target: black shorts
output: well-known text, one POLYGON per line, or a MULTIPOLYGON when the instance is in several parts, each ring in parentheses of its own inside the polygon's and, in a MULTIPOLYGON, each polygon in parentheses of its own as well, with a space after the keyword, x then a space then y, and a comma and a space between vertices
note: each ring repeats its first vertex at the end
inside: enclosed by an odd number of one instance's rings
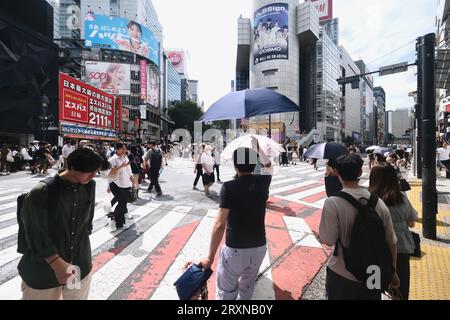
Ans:
POLYGON ((215 182, 215 176, 214 174, 208 175, 205 173, 203 175, 203 183, 204 185, 208 185, 215 182))

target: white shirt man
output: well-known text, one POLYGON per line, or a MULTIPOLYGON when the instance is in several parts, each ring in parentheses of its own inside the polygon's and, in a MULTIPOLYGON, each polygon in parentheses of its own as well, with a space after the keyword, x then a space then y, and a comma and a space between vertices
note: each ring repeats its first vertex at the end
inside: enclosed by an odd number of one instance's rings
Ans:
POLYGON ((445 147, 439 148, 437 150, 440 162, 445 161, 446 161, 450 160, 450 148, 447 147, 447 146, 443 146, 445 147))
MULTIPOLYGON (((132 176, 131 166, 126 166, 119 171, 118 174, 114 180, 110 181, 113 182, 120 188, 130 188, 131 186, 131 181, 130 179, 132 176)), ((116 168, 121 166, 129 162, 128 158, 126 155, 122 157, 116 154, 115 154, 108 160, 110 163, 112 168, 116 168)))
POLYGON ((63 146, 62 150, 62 154, 64 163, 64 169, 67 169, 67 159, 71 153, 75 150, 75 148, 71 143, 67 143, 63 146))

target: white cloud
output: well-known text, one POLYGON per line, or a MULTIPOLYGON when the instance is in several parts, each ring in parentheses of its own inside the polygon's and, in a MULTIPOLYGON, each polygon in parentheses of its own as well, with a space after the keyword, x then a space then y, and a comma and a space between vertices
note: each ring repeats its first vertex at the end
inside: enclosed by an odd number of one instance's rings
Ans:
MULTIPOLYGON (((164 43, 165 47, 186 48, 189 52, 188 73, 191 78, 199 80, 200 98, 205 101, 205 106, 209 107, 213 102, 230 91, 230 81, 235 77, 235 69, 237 38, 237 19, 241 13, 245 17, 251 17, 253 0, 152 0, 165 33, 164 43)), ((340 18, 340 41, 355 60, 362 59, 366 62, 371 70, 376 70, 381 66, 408 60, 415 61, 413 41, 419 36, 435 31, 434 22, 437 8, 435 0, 413 0, 403 1, 381 0, 334 0, 334 16, 340 18), (388 53, 404 45, 404 47, 384 57, 388 53)), ((411 91, 415 91, 416 81, 412 70, 407 73, 379 78, 375 78, 375 85, 382 85, 386 91, 388 108, 412 105, 412 100, 406 95, 411 91)))

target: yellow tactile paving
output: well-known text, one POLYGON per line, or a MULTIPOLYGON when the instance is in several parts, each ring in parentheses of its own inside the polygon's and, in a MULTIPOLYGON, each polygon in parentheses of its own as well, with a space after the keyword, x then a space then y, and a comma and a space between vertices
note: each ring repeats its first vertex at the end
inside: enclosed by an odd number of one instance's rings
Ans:
MULTIPOLYGON (((425 244, 423 241, 421 247, 423 255, 421 259, 415 258, 411 258, 410 300, 450 300, 450 248, 443 245, 441 247, 437 241, 436 244, 428 242, 425 244)), ((411 181, 412 190, 408 194, 410 201, 421 217, 422 205, 420 197, 421 189, 421 181, 411 181)), ((448 234, 449 230, 446 226, 450 221, 450 212, 446 210, 440 210, 437 219, 437 233, 442 236, 448 234)), ((414 229, 418 230, 422 230, 422 225, 419 221, 414 229)))
POLYGON ((450 300, 450 248, 442 248, 434 245, 422 244, 421 247, 423 254, 421 259, 413 258, 411 260, 410 300, 450 300))

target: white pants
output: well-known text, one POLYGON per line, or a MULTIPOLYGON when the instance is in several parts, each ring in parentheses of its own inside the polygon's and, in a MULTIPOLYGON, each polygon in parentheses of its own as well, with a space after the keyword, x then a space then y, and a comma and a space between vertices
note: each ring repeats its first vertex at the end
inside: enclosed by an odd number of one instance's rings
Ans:
POLYGON ((267 246, 263 246, 258 248, 242 249, 233 249, 224 245, 222 248, 220 258, 217 269, 217 283, 216 300, 250 300, 253 294, 255 286, 255 281, 267 250, 267 246))
POLYGON ((21 286, 23 297, 22 295, 22 300, 87 300, 88 298, 92 276, 89 274, 81 280, 80 289, 72 289, 72 290, 62 286, 54 288, 41 290, 30 288, 23 280, 21 286))

